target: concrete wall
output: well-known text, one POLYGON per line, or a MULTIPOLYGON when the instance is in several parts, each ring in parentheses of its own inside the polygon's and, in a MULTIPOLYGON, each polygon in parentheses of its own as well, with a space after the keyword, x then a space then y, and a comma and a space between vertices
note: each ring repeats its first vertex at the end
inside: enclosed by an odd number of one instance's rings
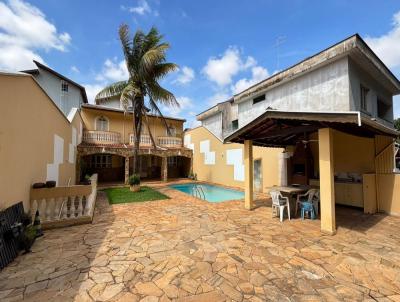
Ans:
POLYGON ((113 98, 109 98, 111 99, 100 101, 102 102, 97 105, 106 106, 112 108, 118 109, 122 109, 120 102, 120 98, 119 97, 115 97, 113 98))
POLYGON ((222 112, 219 112, 203 120, 202 121, 202 126, 206 128, 216 136, 221 139, 223 134, 222 129, 222 124, 223 116, 226 122, 229 118, 224 115, 224 117, 222 112))
POLYGON ((62 80, 58 77, 51 73, 43 69, 39 69, 39 74, 34 76, 37 81, 42 87, 54 102, 67 117, 72 108, 79 108, 83 101, 80 89, 73 84, 69 83, 68 92, 68 97, 63 99, 61 97, 61 84, 62 80))
POLYGON ((36 182, 43 182, 47 180, 56 180, 58 185, 65 186, 71 179, 71 184, 75 184, 75 171, 76 145, 80 143, 82 125, 82 121, 78 112, 74 116, 71 123, 62 113, 31 76, 0 74, 0 100, 2 109, 0 113, 0 161, 1 165, 0 176, 0 210, 20 201, 24 202, 25 211, 29 209, 29 193, 31 185, 36 182))
MULTIPOLYGON (((374 163, 375 159, 374 138, 365 138, 351 135, 337 131, 333 131, 333 147, 334 169, 334 174, 343 173, 354 173, 358 174, 373 173, 375 170, 375 165, 374 163)), ((319 163, 318 142, 310 142, 309 145, 312 153, 314 165, 314 174, 318 176, 319 170, 319 163)), ((317 132, 310 136, 310 140, 317 140, 318 138, 317 132)))
POLYGON ((282 84, 266 91, 266 100, 253 105, 253 98, 240 102, 238 106, 239 124, 239 128, 248 123, 261 114, 269 107, 277 110, 300 111, 347 111, 351 110, 349 99, 348 58, 343 58, 337 61, 319 68, 290 81, 282 84))
MULTIPOLYGON (((185 142, 186 146, 193 149, 193 172, 197 174, 198 180, 236 187, 244 188, 244 163, 243 158, 244 154, 243 145, 239 144, 224 144, 213 134, 204 127, 199 127, 185 132, 185 142)), ((253 160, 262 159, 262 187, 265 192, 267 187, 279 184, 279 172, 278 159, 283 150, 279 148, 269 148, 253 147, 253 160)))
MULTIPOLYGON (((96 130, 95 125, 95 121, 97 117, 103 116, 109 119, 109 131, 117 132, 121 134, 121 137, 125 143, 129 143, 129 134, 133 132, 133 128, 132 115, 128 113, 125 117, 122 112, 116 112, 82 107, 81 115, 85 125, 86 130, 96 130)), ((159 136, 165 136, 167 135, 165 126, 161 119, 154 117, 149 117, 150 125, 150 129, 152 134, 155 139, 159 136)), ((166 119, 168 124, 176 129, 176 136, 181 137, 183 132, 183 121, 170 119, 166 119)), ((148 133, 148 129, 144 126, 143 131, 144 134, 148 133)))
POLYGON ((350 92, 351 110, 362 111, 361 107, 360 86, 361 84, 369 89, 367 96, 367 111, 363 111, 368 114, 372 117, 378 117, 377 102, 378 97, 383 100, 392 107, 391 110, 385 118, 386 119, 379 119, 380 122, 388 126, 393 127, 393 100, 391 92, 384 88, 377 80, 372 77, 358 65, 354 61, 350 60, 349 61, 350 92))

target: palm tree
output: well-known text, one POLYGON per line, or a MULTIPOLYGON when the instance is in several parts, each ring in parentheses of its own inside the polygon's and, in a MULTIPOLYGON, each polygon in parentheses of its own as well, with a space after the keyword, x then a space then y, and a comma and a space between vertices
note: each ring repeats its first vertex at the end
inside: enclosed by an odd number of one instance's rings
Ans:
POLYGON ((138 152, 141 134, 143 125, 147 127, 154 148, 156 148, 153 136, 151 133, 148 121, 148 113, 150 110, 159 115, 169 133, 168 125, 159 108, 159 104, 180 107, 175 97, 171 92, 160 86, 159 81, 169 73, 174 71, 179 67, 173 63, 166 62, 166 52, 170 47, 168 43, 162 42, 163 37, 154 26, 151 30, 146 34, 140 30, 136 31, 135 35, 131 39, 128 25, 122 24, 119 29, 119 37, 121 42, 127 68, 129 75, 129 79, 114 83, 106 87, 96 95, 96 100, 107 99, 111 97, 120 96, 120 101, 126 113, 130 105, 133 115, 133 131, 134 135, 133 154, 133 173, 137 174, 139 170, 138 152))

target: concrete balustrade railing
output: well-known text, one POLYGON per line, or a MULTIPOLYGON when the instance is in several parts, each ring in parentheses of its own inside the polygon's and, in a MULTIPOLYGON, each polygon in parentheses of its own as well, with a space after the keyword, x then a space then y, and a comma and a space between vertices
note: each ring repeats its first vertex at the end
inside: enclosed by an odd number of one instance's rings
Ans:
MULTIPOLYGON (((152 141, 151 140, 150 135, 146 134, 142 134, 140 137, 139 147, 140 146, 150 146, 152 145, 152 141)), ((130 134, 129 137, 129 144, 132 145, 134 144, 134 138, 135 138, 134 134, 130 134)))
POLYGON ((92 219, 97 195, 97 173, 91 176, 91 185, 80 185, 65 187, 44 188, 36 189, 31 189, 30 195, 31 203, 31 211, 33 217, 38 209, 39 213, 43 228, 53 228, 85 223, 90 223, 92 219))
POLYGON ((176 148, 182 147, 182 138, 178 137, 172 137, 167 136, 163 137, 158 137, 158 144, 163 147, 167 147, 176 148))
POLYGON ((84 131, 83 134, 83 141, 85 142, 97 144, 117 144, 121 142, 121 134, 117 132, 107 131, 84 131))

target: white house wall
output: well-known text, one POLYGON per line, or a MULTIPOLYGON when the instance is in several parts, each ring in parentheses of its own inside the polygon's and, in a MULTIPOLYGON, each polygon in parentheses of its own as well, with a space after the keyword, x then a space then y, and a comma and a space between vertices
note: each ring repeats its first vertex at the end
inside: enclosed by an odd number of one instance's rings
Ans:
POLYGON ((226 150, 226 164, 229 165, 233 165, 234 167, 234 174, 233 176, 234 180, 239 181, 244 181, 245 177, 245 173, 243 161, 243 150, 242 148, 240 149, 230 149, 226 150))
POLYGON ((347 57, 332 63, 324 66, 281 85, 266 91, 266 100, 253 105, 253 100, 251 99, 239 103, 238 107, 239 123, 239 128, 248 123, 261 114, 268 108, 279 110, 296 111, 346 111, 351 110, 349 95, 349 77, 348 73, 349 69, 347 57))
POLYGON ((216 113, 216 114, 209 117, 203 120, 202 121, 202 126, 204 126, 206 128, 216 136, 221 139, 222 139, 222 113, 216 113))
POLYGON ((200 153, 203 153, 204 155, 204 164, 209 165, 214 165, 215 163, 215 152, 211 151, 210 144, 210 140, 200 141, 200 153))

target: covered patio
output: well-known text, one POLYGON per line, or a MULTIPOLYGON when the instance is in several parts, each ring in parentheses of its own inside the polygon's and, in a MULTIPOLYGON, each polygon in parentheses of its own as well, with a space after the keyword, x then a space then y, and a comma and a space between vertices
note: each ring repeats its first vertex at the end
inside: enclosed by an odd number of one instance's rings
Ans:
MULTIPOLYGON (((384 126, 373 119, 358 112, 292 112, 272 110, 268 110, 251 122, 226 138, 225 142, 239 143, 244 144, 245 184, 245 208, 250 210, 254 208, 253 193, 253 146, 272 147, 284 148, 286 153, 292 153, 299 143, 304 149, 311 148, 311 143, 317 143, 319 147, 315 148, 318 159, 316 165, 304 163, 304 167, 293 165, 292 169, 303 177, 299 181, 304 181, 308 186, 310 179, 308 171, 317 166, 320 191, 320 202, 321 232, 329 234, 336 234, 336 221, 335 206, 336 202, 335 189, 335 170, 335 157, 338 157, 334 150, 341 146, 334 146, 334 134, 345 134, 349 136, 347 147, 352 147, 351 137, 369 139, 364 149, 354 150, 353 157, 368 152, 372 154, 371 158, 372 162, 369 170, 363 172, 361 176, 365 177, 366 173, 373 175, 380 173, 393 173, 394 163, 394 139, 399 134, 394 129, 384 126), (308 170, 307 165, 311 165, 308 170)), ((363 211, 373 213, 379 210, 379 196, 366 200, 361 195, 363 211)), ((341 154, 343 163, 354 160, 350 155, 341 154)), ((286 182, 294 181, 294 178, 286 177, 286 182)), ((364 192, 365 182, 360 181, 364 192)), ((376 195, 378 191, 375 187, 372 193, 376 195)), ((287 169, 285 161, 281 169, 287 169)))

